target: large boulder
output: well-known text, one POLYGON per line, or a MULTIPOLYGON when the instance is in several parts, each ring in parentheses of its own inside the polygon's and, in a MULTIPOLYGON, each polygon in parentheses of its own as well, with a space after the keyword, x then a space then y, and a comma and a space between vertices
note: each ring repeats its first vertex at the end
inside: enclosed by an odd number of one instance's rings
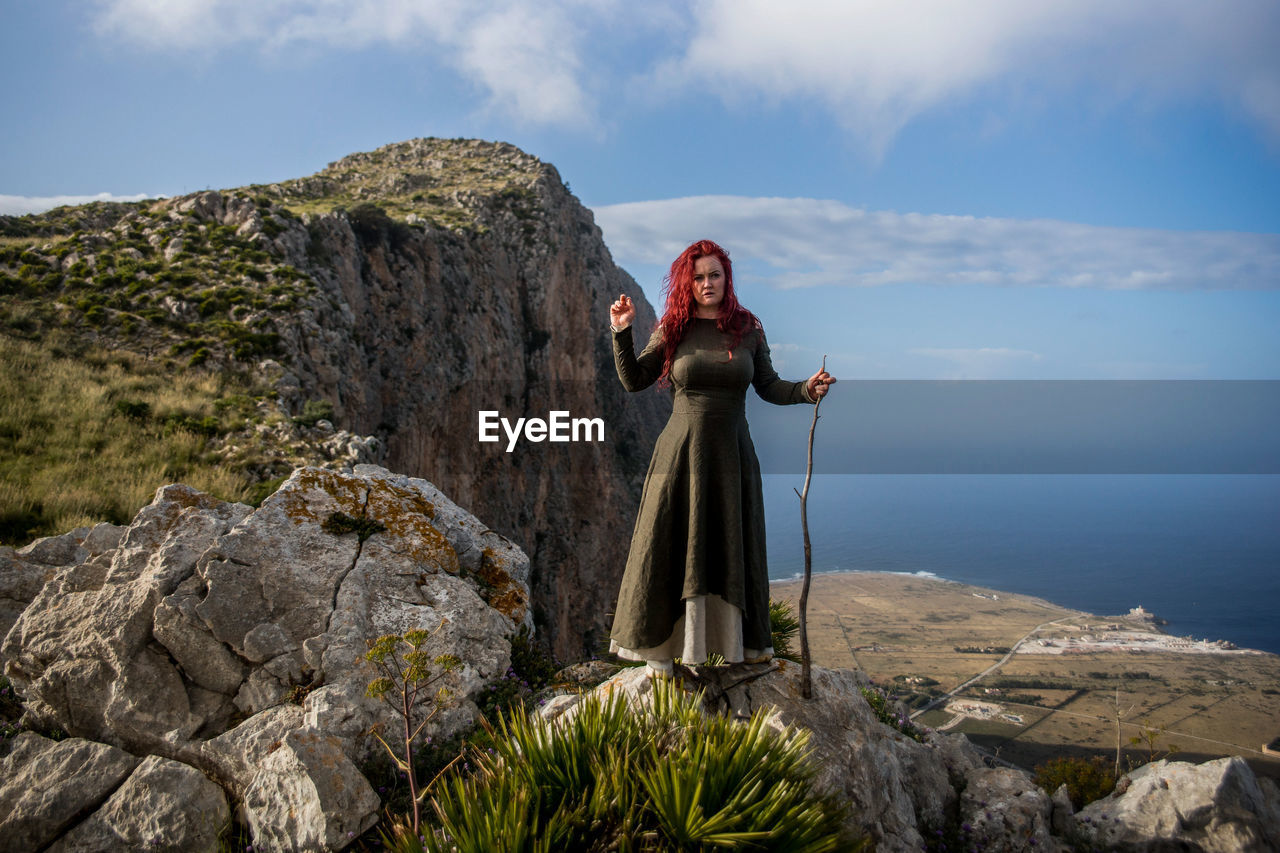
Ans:
POLYGON ((96 853, 114 850, 143 850, 170 853, 215 853, 220 849, 219 837, 229 825, 230 813, 227 799, 221 788, 195 769, 180 762, 155 756, 146 758, 101 807, 48 848, 49 853, 96 853))
MULTIPOLYGON (((362 464, 348 474, 317 468, 300 469, 257 509, 221 501, 183 485, 164 486, 126 529, 79 531, 0 555, 0 581, 7 577, 19 606, 29 597, 0 646, 6 673, 25 704, 27 724, 56 727, 113 755, 156 756, 171 763, 147 769, 158 777, 215 783, 241 803, 252 826, 282 850, 287 837, 305 839, 297 849, 338 848, 373 822, 379 802, 356 765, 378 747, 374 732, 399 730, 395 711, 364 692, 377 673, 363 656, 376 637, 420 628, 431 632, 427 652, 456 657, 459 663, 440 683, 451 696, 424 734, 443 737, 472 725, 478 712, 472 699, 510 666, 510 635, 532 623, 528 605, 529 561, 520 549, 450 501, 429 483, 362 464)), ((208 841, 203 829, 179 840, 155 834, 142 817, 173 809, 173 803, 147 801, 142 783, 119 789, 129 796, 71 834, 55 815, 47 820, 68 850, 92 847, 100 838, 155 838, 161 846, 200 848, 208 841)), ((29 773, 33 747, 14 751, 13 773, 29 773)))
POLYGON ((32 732, 18 734, 10 752, 0 764, 0 853, 21 853, 42 849, 74 825, 80 816, 99 807, 139 764, 138 758, 117 748, 76 738, 55 742, 32 732))
POLYGON ((85 527, 77 528, 65 534, 38 539, 19 549, 0 545, 0 640, 4 637, 22 612, 34 600, 46 583, 57 574, 58 569, 80 563, 105 551, 116 548, 124 531, 124 527, 103 523, 91 528, 85 527))
POLYGON ((1241 757, 1227 757, 1199 765, 1163 760, 1147 764, 1122 777, 1115 793, 1082 809, 1076 816, 1076 829, 1080 836, 1094 846, 1129 851, 1189 850, 1210 853, 1255 853, 1280 850, 1280 791, 1271 779, 1258 778, 1241 757))

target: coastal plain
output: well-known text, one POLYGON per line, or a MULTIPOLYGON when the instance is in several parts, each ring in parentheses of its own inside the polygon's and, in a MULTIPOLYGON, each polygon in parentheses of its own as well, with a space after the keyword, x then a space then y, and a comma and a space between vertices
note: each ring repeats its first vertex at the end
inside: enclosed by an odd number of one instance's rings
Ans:
MULTIPOLYGON (((1035 598, 918 575, 866 572, 814 574, 808 598, 808 635, 813 665, 862 670, 878 685, 903 698, 920 724, 962 734, 1000 758, 1028 769, 1058 756, 1102 756, 1114 762, 1119 739, 1122 770, 1162 756, 1194 761, 1239 754, 1258 772, 1280 778, 1280 756, 1264 748, 1280 737, 1280 655, 1230 647, 1230 643, 1170 636, 1160 631, 1152 615, 1139 610, 1120 616, 1095 616, 1035 598)), ((800 580, 773 581, 771 597, 798 605, 800 580)))

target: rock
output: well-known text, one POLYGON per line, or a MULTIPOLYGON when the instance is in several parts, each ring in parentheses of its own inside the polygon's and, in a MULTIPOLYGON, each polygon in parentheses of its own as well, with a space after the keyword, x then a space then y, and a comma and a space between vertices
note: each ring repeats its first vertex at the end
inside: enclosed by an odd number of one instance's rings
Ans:
POLYGON ((0 640, 1 642, 20 614, 34 599, 46 583, 56 575, 56 568, 73 565, 116 547, 124 531, 124 527, 103 523, 91 528, 82 527, 58 536, 41 538, 17 550, 7 547, 0 547, 0 640))
MULTIPOLYGON (((7 634, 22 612, 39 593, 45 583, 56 575, 56 567, 29 561, 21 557, 11 547, 0 547, 0 640, 7 634)), ((0 655, 0 667, 4 658, 0 655)))
POLYGON ((152 629, 154 610, 194 569, 200 555, 250 511, 249 507, 223 503, 182 485, 159 489, 153 503, 142 509, 120 539, 118 547, 59 570, 23 612, 0 647, 8 675, 33 718, 62 728, 72 734, 146 753, 160 743, 177 744, 189 738, 208 721, 193 709, 183 678, 162 645, 153 641, 152 629))
POLYGON ((324 736, 314 729, 302 728, 288 733, 279 746, 266 757, 245 794, 244 809, 256 845, 275 851, 339 850, 346 846, 376 822, 379 799, 366 780, 346 756, 338 739, 324 736))
POLYGON ((88 552, 80 546, 89 529, 82 527, 73 530, 65 534, 37 539, 17 551, 18 555, 28 562, 57 567, 75 564, 82 561, 88 556, 88 552))
POLYGON ((969 771, 961 800, 961 812, 970 828, 967 839, 983 850, 995 853, 1032 850, 1055 850, 1059 844, 1052 838, 1053 803, 1048 795, 1033 783, 1025 772, 1009 768, 990 768, 982 767, 969 771))
POLYGON ((55 742, 32 732, 24 732, 15 739, 12 750, 0 766, 0 853, 23 853, 44 849, 84 814, 98 808, 139 763, 139 759, 115 747, 76 738, 55 742))
MULTIPOLYGON (((779 660, 769 665, 686 668, 680 681, 689 689, 703 689, 708 713, 766 714, 766 724, 780 731, 794 726, 806 729, 819 786, 849 806, 849 829, 870 838, 876 851, 919 851, 942 839, 957 837, 961 848, 994 851, 1140 850, 1267 851, 1280 849, 1280 789, 1269 779, 1257 780, 1242 758, 1223 759, 1200 766, 1159 762, 1132 773, 1128 791, 1091 805, 1073 817, 1065 786, 1051 796, 1036 786, 1028 773, 1014 768, 988 766, 983 756, 962 736, 927 732, 923 744, 878 721, 859 691, 863 681, 857 673, 813 668, 813 699, 800 697, 800 667, 779 660)), ((598 694, 622 694, 640 713, 651 700, 652 686, 643 667, 622 670, 595 689, 598 694)), ((573 716, 583 700, 580 693, 553 698, 537 712, 547 721, 573 716)))
POLYGON ((593 660, 573 664, 558 671, 551 679, 551 684, 558 686, 574 686, 578 688, 594 687, 618 673, 620 669, 619 665, 602 660, 593 660))
MULTIPOLYGON (((379 746, 370 734, 400 722, 392 709, 364 694, 376 671, 363 657, 372 639, 418 627, 431 632, 427 652, 457 656, 460 665, 440 683, 451 695, 426 732, 443 737, 472 725, 478 713, 471 699, 510 666, 510 635, 529 624, 528 559, 521 550, 456 505, 428 483, 364 464, 352 475, 319 468, 301 468, 257 509, 222 502, 182 485, 167 486, 122 530, 81 530, 0 555, 11 588, 39 589, 17 619, 2 648, 8 673, 31 718, 101 742, 84 747, 124 755, 114 746, 152 757, 138 780, 71 832, 55 806, 43 806, 44 841, 66 850, 131 848, 204 849, 210 842, 209 828, 226 808, 224 794, 208 795, 215 782, 241 802, 268 849, 338 849, 373 823, 379 802, 354 764, 379 746), (174 797, 160 800, 157 785, 174 797), (250 717, 232 728, 237 713, 250 717)), ((73 779, 76 771, 51 771, 36 759, 45 742, 30 735, 7 761, 6 779, 33 773, 73 779)), ((129 756, 127 769, 91 803, 75 803, 73 814, 93 812, 138 760, 129 756)))
POLYGON ((1067 786, 1063 784, 1052 794, 1052 826, 1054 834, 1061 836, 1070 833, 1074 827, 1074 807, 1071 801, 1067 786))
POLYGON ((167 263, 172 263, 175 259, 181 255, 184 249, 184 241, 180 238, 172 238, 165 246, 163 250, 163 255, 167 263))
POLYGON ((237 799, 243 799, 256 774, 260 762, 279 747, 288 733, 303 726, 305 715, 301 707, 293 704, 284 704, 267 709, 224 733, 193 747, 192 763, 210 768, 222 784, 228 788, 237 799))
POLYGON ((1127 774, 1129 784, 1124 792, 1089 804, 1076 815, 1076 829, 1083 838, 1095 845, 1137 851, 1181 849, 1214 853, 1232 851, 1247 853, 1280 850, 1280 793, 1269 779, 1263 785, 1241 757, 1228 757, 1198 765, 1164 760, 1147 764, 1127 774))
POLYGON ((174 853, 213 853, 219 849, 219 836, 229 823, 230 813, 227 801, 221 789, 197 770, 178 761, 152 756, 144 760, 104 805, 47 849, 51 853, 94 853, 117 850, 153 850, 174 853))
MULTIPOLYGON (((469 697, 507 670, 510 651, 507 635, 532 621, 528 606, 529 561, 518 548, 454 504, 429 483, 361 465, 358 475, 302 468, 258 509, 226 504, 182 486, 162 488, 119 539, 118 548, 61 568, 24 612, 3 649, 11 678, 33 716, 77 734, 145 753, 175 755, 197 737, 217 736, 236 712, 253 716, 284 701, 304 702, 309 725, 342 738, 356 757, 374 748, 368 732, 396 722, 391 710, 363 695, 373 669, 361 660, 371 639, 417 627, 436 631, 428 648, 435 654, 455 654, 463 663, 446 682, 456 701, 433 722, 433 733, 446 735, 471 724, 476 712, 469 697), (367 537, 325 531, 325 522, 336 514, 368 519, 383 529, 367 537)), ((85 557, 86 549, 70 551, 70 540, 56 548, 58 559, 85 557)))

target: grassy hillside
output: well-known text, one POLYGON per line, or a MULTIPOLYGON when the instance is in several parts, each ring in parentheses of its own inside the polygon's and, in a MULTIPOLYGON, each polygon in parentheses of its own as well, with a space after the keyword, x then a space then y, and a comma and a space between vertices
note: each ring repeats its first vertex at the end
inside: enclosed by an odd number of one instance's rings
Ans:
MULTIPOLYGON (((229 500, 251 500, 286 466, 266 452, 275 437, 252 428, 284 420, 256 366, 261 360, 280 356, 275 326, 314 286, 302 272, 280 263, 230 226, 198 224, 168 201, 63 208, 36 216, 0 218, 0 370, 6 381, 0 384, 0 542, 11 545, 97 521, 125 522, 161 484, 180 480, 229 500), (250 431, 227 450, 230 435, 250 431)), ((263 201, 263 231, 292 215, 263 201)))
POLYGON ((0 335, 0 370, 7 379, 0 387, 0 541, 11 544, 101 521, 125 523, 162 483, 181 481, 229 500, 261 500, 255 486, 262 472, 246 458, 227 460, 211 440, 243 428, 256 413, 254 401, 268 398, 269 391, 248 387, 225 375, 192 371, 172 372, 133 353, 92 348, 72 353, 48 342, 31 342, 0 335))
MULTIPOLYGON (((343 158, 310 177, 222 192, 226 215, 199 215, 200 195, 132 203, 94 203, 20 217, 0 217, 0 396, 0 543, 15 544, 97 521, 121 522, 133 516, 159 486, 177 479, 226 499, 252 501, 294 465, 323 461, 323 457, 274 402, 267 360, 289 365, 277 331, 320 295, 311 274, 333 260, 319 249, 317 224, 311 224, 304 270, 283 261, 274 240, 289 230, 299 240, 302 216, 343 210, 359 239, 431 226, 464 232, 484 231, 475 213, 493 199, 529 233, 536 227, 538 203, 534 187, 548 167, 510 145, 469 140, 418 139, 343 158)), ((311 401, 307 421, 332 414, 322 401, 311 401)))

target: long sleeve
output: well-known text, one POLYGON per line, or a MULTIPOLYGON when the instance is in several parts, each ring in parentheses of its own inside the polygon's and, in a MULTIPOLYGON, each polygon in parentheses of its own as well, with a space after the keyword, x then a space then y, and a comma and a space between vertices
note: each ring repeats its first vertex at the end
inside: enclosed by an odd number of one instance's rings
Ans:
POLYGON ((754 375, 752 381, 758 395, 766 401, 778 405, 784 405, 816 402, 807 395, 804 380, 794 382, 781 379, 772 366, 770 352, 763 330, 759 330, 759 344, 755 347, 754 362, 754 375))
POLYGON ((658 378, 662 370, 663 361, 661 328, 655 328, 648 343, 642 353, 638 357, 634 352, 632 327, 629 326, 621 331, 613 333, 613 348, 616 371, 623 386, 629 392, 640 391, 652 385, 658 378))

